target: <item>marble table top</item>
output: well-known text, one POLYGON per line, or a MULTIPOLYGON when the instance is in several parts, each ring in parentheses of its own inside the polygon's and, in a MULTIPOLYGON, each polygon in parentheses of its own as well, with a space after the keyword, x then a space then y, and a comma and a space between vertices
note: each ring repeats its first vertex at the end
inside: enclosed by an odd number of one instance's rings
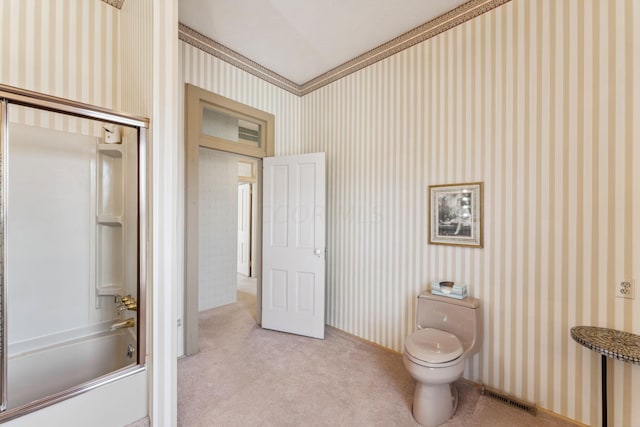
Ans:
POLYGON ((571 336, 576 342, 594 351, 606 356, 634 364, 640 364, 640 335, 634 334, 627 332, 607 328, 587 326, 577 326, 570 329, 571 336))

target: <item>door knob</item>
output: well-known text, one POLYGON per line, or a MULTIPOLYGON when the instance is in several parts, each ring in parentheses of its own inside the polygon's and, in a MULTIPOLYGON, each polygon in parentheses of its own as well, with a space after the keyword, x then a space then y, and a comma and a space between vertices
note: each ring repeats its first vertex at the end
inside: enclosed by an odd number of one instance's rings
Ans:
POLYGON ((314 254, 319 257, 322 255, 322 250, 318 248, 314 250, 314 254))

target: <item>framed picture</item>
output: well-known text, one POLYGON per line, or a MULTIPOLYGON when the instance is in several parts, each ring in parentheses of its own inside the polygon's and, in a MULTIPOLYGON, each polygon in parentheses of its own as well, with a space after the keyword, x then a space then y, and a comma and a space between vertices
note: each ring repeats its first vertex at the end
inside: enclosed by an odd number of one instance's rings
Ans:
POLYGON ((440 185, 429 185, 429 244, 435 244, 452 245, 481 248, 483 244, 482 219, 483 200, 482 195, 482 182, 440 185))

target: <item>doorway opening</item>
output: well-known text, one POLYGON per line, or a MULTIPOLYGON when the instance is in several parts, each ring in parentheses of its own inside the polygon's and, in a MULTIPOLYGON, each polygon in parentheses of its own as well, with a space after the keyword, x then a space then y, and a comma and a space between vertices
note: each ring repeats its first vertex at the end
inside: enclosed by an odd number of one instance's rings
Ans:
POLYGON ((258 207, 258 190, 257 179, 253 178, 251 171, 256 169, 251 162, 241 159, 238 163, 238 192, 237 239, 237 291, 249 295, 255 299, 257 296, 257 277, 259 273, 253 266, 253 261, 256 257, 258 248, 256 247, 257 237, 255 233, 257 226, 254 222, 257 220, 258 216, 256 211, 258 207))
MULTIPOLYGON (((262 234, 261 159, 273 155, 274 123, 276 118, 272 115, 194 86, 186 84, 185 138, 186 149, 185 276, 184 303, 184 355, 195 354, 198 350, 198 313, 218 297, 232 301, 237 291, 238 267, 238 204, 239 184, 248 182, 254 190, 250 200, 252 205, 251 209, 250 254, 246 257, 249 264, 249 275, 244 277, 255 279, 256 307, 256 321, 261 324, 261 290, 262 234), (202 286, 201 276, 205 274, 212 275, 210 261, 203 262, 200 252, 221 250, 222 257, 215 257, 225 265, 227 287, 221 291, 218 287, 212 291, 202 286), (225 195, 232 209, 222 209, 212 217, 204 217, 200 206, 206 204, 201 197, 203 192, 218 191, 204 182, 215 182, 219 179, 227 180, 225 195), (233 250, 220 246, 216 238, 204 239, 199 238, 208 227, 216 228, 221 217, 234 225, 225 230, 233 250), (221 166, 226 172, 225 177, 209 181, 206 171, 217 171, 221 166), (212 168, 205 167, 201 163, 203 157, 220 164, 212 168), (250 165, 252 170, 249 178, 246 171, 250 165), (202 241, 218 248, 203 246, 202 241), (201 298, 200 292, 212 292, 201 298), (228 283, 234 283, 233 289, 228 283)), ((211 200, 219 200, 217 196, 211 200)))
POLYGON ((252 241, 251 236, 251 195, 252 193, 251 184, 239 182, 237 187, 238 193, 237 203, 238 201, 237 230, 237 272, 247 277, 251 277, 251 245, 252 241))
POLYGON ((238 215, 237 219, 238 231, 238 241, 237 272, 242 275, 251 278, 256 278, 257 272, 253 265, 253 261, 257 256, 257 252, 256 243, 258 239, 256 235, 257 225, 255 222, 258 217, 258 181, 257 176, 258 170, 261 170, 258 159, 243 158, 238 160, 238 180, 237 184, 238 192, 238 215))
POLYGON ((259 215, 252 210, 257 209, 259 192, 256 172, 261 160, 201 147, 199 151, 199 255, 199 267, 198 312, 222 306, 237 301, 237 291, 243 292, 252 298, 252 306, 257 304, 257 271, 251 268, 252 260, 257 257, 256 221, 259 215))

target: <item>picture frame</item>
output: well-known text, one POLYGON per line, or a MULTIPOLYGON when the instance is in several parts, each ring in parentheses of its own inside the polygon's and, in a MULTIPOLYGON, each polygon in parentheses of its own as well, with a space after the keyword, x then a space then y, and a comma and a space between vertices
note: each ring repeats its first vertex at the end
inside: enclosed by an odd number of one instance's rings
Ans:
POLYGON ((450 245, 477 248, 483 248, 483 182, 472 182, 468 183, 437 185, 429 185, 429 244, 450 245))

